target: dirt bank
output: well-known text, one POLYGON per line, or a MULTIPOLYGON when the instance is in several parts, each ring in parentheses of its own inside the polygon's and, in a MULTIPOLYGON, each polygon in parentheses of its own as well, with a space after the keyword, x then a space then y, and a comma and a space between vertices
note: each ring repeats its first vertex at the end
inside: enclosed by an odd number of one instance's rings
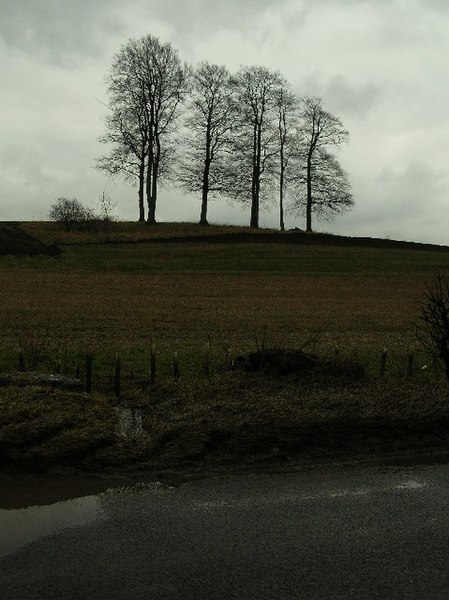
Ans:
POLYGON ((293 378, 284 380, 265 378, 252 374, 231 372, 214 377, 209 381, 184 381, 182 385, 174 383, 154 386, 119 400, 98 394, 93 395, 38 385, 23 387, 12 385, 0 388, 0 459, 3 471, 18 469, 29 472, 78 472, 112 474, 186 468, 205 469, 220 465, 279 464, 300 460, 343 458, 351 454, 356 457, 413 452, 443 452, 449 449, 449 391, 444 383, 395 381, 299 382, 293 378))

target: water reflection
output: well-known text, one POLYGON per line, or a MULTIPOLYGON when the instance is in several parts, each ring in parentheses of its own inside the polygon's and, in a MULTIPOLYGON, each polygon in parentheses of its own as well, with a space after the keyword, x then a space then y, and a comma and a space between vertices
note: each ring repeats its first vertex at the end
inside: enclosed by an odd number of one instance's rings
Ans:
POLYGON ((42 481, 37 501, 47 500, 46 504, 29 506, 32 491, 36 492, 37 481, 31 480, 27 487, 25 482, 19 482, 15 487, 13 480, 9 480, 9 495, 3 485, 6 480, 1 480, 1 492, 2 505, 10 509, 0 508, 0 557, 11 553, 28 543, 66 528, 88 525, 111 516, 118 507, 117 501, 124 496, 136 495, 144 493, 149 494, 154 498, 162 498, 176 488, 158 481, 133 483, 110 488, 106 488, 104 481, 97 483, 95 488, 93 482, 61 481, 42 481), (72 499, 55 502, 55 494, 61 493, 59 497, 66 498, 68 493, 72 499), (11 508, 15 506, 28 506, 25 508, 11 508), (90 488, 90 495, 81 496, 87 492, 90 488))
POLYGON ((63 528, 80 526, 89 524, 101 518, 103 513, 99 504, 99 496, 88 496, 73 500, 42 506, 32 506, 25 509, 5 510, 0 508, 0 556, 7 555, 25 544, 63 528))

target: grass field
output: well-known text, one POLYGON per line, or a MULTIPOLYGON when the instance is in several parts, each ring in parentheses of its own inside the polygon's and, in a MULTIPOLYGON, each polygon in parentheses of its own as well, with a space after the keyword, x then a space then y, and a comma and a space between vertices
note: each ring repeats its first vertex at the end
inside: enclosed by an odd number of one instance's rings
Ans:
POLYGON ((449 419, 448 385, 437 377, 414 335, 413 323, 418 317, 417 303, 426 280, 449 269, 449 252, 439 251, 281 243, 253 243, 192 241, 165 243, 162 238, 236 233, 235 228, 203 228, 186 224, 151 228, 136 224, 115 224, 108 233, 116 242, 151 238, 151 243, 104 243, 103 233, 87 232, 65 234, 53 224, 33 223, 23 225, 28 232, 51 244, 57 242, 63 251, 59 257, 0 257, 0 372, 16 369, 19 347, 24 350, 28 363, 36 353, 38 370, 52 370, 58 356, 64 370, 72 375, 79 355, 94 352, 94 395, 35 387, 0 387, 0 454, 7 463, 30 469, 41 469, 62 464, 92 469, 122 466, 205 460, 213 456, 225 461, 256 455, 285 456, 321 445, 332 448, 360 446, 360 440, 370 440, 375 447, 385 443, 384 436, 394 443, 413 444, 409 437, 418 435, 421 445, 444 437, 449 419), (279 378, 223 370, 226 347, 236 356, 261 346, 296 348, 313 341, 307 349, 328 357, 359 361, 368 373, 367 379, 279 378), (119 436, 120 402, 138 408, 143 435, 126 439, 119 436), (118 406, 109 379, 116 352, 121 354, 127 387, 118 406), (157 343, 158 378, 156 386, 149 386, 150 339, 157 343), (212 375, 208 378, 201 374, 202 348, 207 340, 212 344, 212 375), (404 357, 415 347, 415 377, 404 380, 404 357), (172 351, 180 353, 181 383, 171 381, 172 351), (386 378, 378 379, 380 356, 384 347, 389 351, 386 378))
MULTIPOLYGON (((355 357, 375 373, 382 348, 391 350, 390 370, 401 372, 403 356, 413 347, 419 351, 412 324, 417 317, 417 303, 425 282, 437 271, 449 271, 449 253, 401 249, 351 248, 290 244, 189 243, 91 244, 93 234, 69 234, 70 244, 63 245, 64 233, 53 224, 28 224, 28 229, 52 243, 58 240, 63 252, 60 257, 5 257, 0 260, 0 291, 3 310, 0 315, 0 357, 7 363, 15 356, 19 345, 32 349, 43 342, 46 349, 73 356, 80 352, 93 351, 100 362, 109 360, 118 351, 141 367, 146 364, 151 336, 155 339, 164 364, 173 350, 178 350, 185 369, 195 368, 203 343, 210 339, 217 361, 229 345, 235 354, 255 348, 257 340, 272 346, 297 347, 316 337, 316 350, 329 355, 338 348, 342 355, 355 357)), ((153 228, 157 235, 193 234, 223 230, 185 226, 153 228)), ((145 232, 140 225, 138 237, 136 225, 119 223, 114 234, 117 238, 141 237, 145 232)))

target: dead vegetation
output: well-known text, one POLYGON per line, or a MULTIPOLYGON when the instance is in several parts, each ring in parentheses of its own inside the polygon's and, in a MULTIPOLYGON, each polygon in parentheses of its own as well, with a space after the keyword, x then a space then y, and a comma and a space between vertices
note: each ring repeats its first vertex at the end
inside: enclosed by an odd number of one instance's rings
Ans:
POLYGON ((69 468, 110 469, 193 462, 252 460, 263 455, 287 459, 320 448, 329 453, 396 443, 446 444, 449 419, 448 391, 434 371, 430 355, 417 346, 412 324, 418 315, 417 301, 426 278, 449 267, 449 254, 441 252, 269 244, 191 243, 114 245, 78 243, 65 245, 62 257, 5 257, 0 260, 0 374, 17 370, 19 351, 33 368, 74 377, 79 357, 94 353, 94 394, 50 388, 41 380, 20 387, 16 381, 0 389, 0 453, 3 463, 29 469, 69 468), (144 435, 134 440, 119 435, 119 414, 123 406, 136 410, 144 435), (111 368, 118 350, 121 354, 124 383, 120 402, 111 397, 111 368), (156 343, 158 374, 155 386, 149 384, 150 340, 156 343), (304 358, 291 349, 306 351, 310 367, 300 374, 291 367, 292 359, 304 358), (414 379, 405 379, 404 360, 415 345, 414 379), (252 368, 228 371, 223 367, 230 354, 252 368), (178 351, 181 379, 172 382, 172 351, 178 351), (378 379, 382 349, 388 349, 385 379, 378 379), (204 373, 202 350, 207 342, 210 354, 207 377, 204 373), (277 349, 267 362, 267 348, 277 349), (257 350, 264 349, 265 357, 257 356, 257 350))
POLYGON ((300 459, 314 453, 327 457, 348 453, 362 454, 419 447, 446 448, 449 422, 449 392, 441 383, 398 381, 299 381, 295 376, 281 379, 232 371, 206 379, 187 379, 182 383, 162 383, 143 391, 137 390, 118 404, 116 400, 97 394, 91 395, 37 386, 25 388, 9 387, 0 389, 0 454, 3 466, 26 468, 30 470, 91 470, 106 473, 124 469, 128 471, 200 464, 241 463, 247 461, 300 459), (119 425, 120 411, 126 409, 138 415, 139 435, 124 436, 119 425))

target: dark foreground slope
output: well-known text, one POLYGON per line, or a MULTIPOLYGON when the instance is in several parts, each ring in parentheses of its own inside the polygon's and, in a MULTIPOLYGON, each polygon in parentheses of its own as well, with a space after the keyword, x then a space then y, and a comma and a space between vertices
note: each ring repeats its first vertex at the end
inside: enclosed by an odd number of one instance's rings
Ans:
POLYGON ((25 255, 32 256, 43 255, 56 256, 60 254, 61 250, 57 247, 53 245, 48 245, 42 242, 31 235, 25 232, 13 223, 0 222, 0 256, 11 255, 25 255))

